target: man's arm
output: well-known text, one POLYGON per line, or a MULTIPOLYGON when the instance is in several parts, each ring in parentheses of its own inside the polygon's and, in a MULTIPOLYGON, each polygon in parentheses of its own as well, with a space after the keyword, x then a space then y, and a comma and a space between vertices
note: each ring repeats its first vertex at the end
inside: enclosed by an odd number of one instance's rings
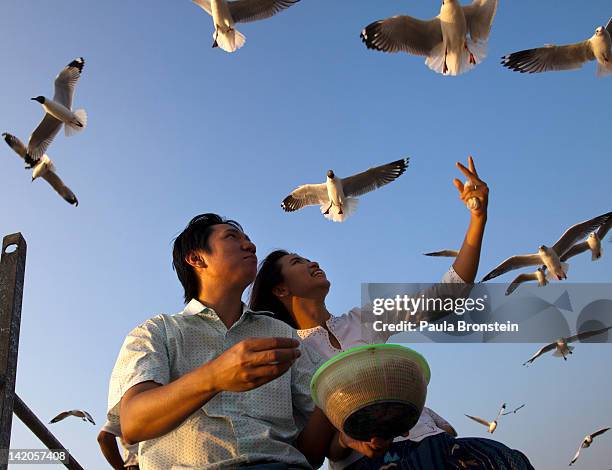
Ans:
POLYGON ((161 385, 152 381, 147 381, 134 385, 125 392, 120 403, 121 429, 124 440, 130 444, 159 437, 177 428, 182 422, 216 395, 224 391, 238 392, 251 390, 273 380, 287 371, 300 354, 298 341, 290 338, 260 338, 245 340, 235 345, 216 358, 166 385, 161 385))
POLYGON ((123 470, 124 466, 124 462, 119 451, 115 435, 103 430, 98 435, 97 440, 103 455, 107 461, 112 467, 115 470, 123 470))

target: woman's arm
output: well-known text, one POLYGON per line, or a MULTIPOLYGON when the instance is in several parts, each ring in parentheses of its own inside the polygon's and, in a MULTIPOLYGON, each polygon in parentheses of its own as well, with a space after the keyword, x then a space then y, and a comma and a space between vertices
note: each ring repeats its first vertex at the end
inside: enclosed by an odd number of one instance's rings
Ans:
POLYGON ((488 199, 489 190, 487 184, 480 179, 474 165, 471 155, 469 158, 469 169, 457 161, 457 166, 463 173, 466 177, 468 182, 464 185, 459 179, 454 179, 454 183, 458 190, 460 199, 466 203, 472 198, 476 198, 479 202, 469 208, 471 213, 470 223, 461 248, 454 262, 453 267, 456 273, 467 283, 471 283, 475 280, 479 265, 481 249, 487 217, 488 199))

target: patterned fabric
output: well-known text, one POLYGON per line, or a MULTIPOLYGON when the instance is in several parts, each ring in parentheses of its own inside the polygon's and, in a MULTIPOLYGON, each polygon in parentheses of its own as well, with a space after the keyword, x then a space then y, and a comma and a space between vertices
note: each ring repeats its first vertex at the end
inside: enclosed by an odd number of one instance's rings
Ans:
POLYGON ((447 434, 440 434, 426 438, 419 443, 408 441, 394 442, 385 455, 376 459, 363 458, 349 466, 346 470, 502 470, 535 470, 526 456, 519 451, 511 449, 499 442, 483 438, 454 438, 447 434))
POLYGON ((106 421, 101 430, 109 433, 119 438, 120 443, 124 449, 124 454, 123 458, 124 462, 124 467, 129 468, 131 467, 134 468, 138 466, 138 444, 127 444, 122 437, 119 423, 111 423, 110 421, 106 421))
MULTIPOLYGON (((289 371, 273 381, 248 392, 225 392, 218 394, 183 422, 179 427, 163 436, 140 443, 139 463, 141 470, 172 470, 233 468, 245 463, 261 461, 274 461, 304 468, 311 468, 306 459, 292 444, 301 430, 300 426, 314 409, 309 388, 310 379, 322 360, 314 351, 301 347, 301 354, 289 371)), ((242 340, 255 337, 297 337, 296 331, 284 323, 265 315, 256 315, 244 306, 241 318, 228 330, 214 311, 194 299, 188 304, 183 312, 173 315, 159 315, 150 319, 130 332, 124 342, 113 370, 109 387, 108 418, 110 422, 119 422, 119 403, 125 392, 136 384, 149 381, 165 385, 215 358, 242 340)))

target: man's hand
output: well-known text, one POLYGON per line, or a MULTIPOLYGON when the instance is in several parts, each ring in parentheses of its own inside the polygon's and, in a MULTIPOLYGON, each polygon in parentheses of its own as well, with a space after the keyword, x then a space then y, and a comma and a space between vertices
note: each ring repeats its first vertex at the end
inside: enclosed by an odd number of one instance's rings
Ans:
POLYGON ((485 182, 480 179, 474 165, 473 159, 470 155, 468 161, 469 169, 460 163, 456 163, 457 167, 461 170, 467 179, 466 184, 462 183, 459 179, 455 178, 453 182, 459 191, 459 197, 466 205, 471 198, 476 198, 479 202, 472 207, 468 206, 473 216, 480 217, 486 216, 487 212, 489 188, 485 182))
POLYGON ((216 391, 226 391, 239 392, 251 390, 273 380, 286 372, 300 355, 299 346, 299 341, 291 338, 255 338, 242 341, 226 351, 209 363, 212 369, 216 391))
POLYGON ((346 448, 350 448, 358 452, 367 457, 372 458, 379 457, 385 454, 393 440, 391 439, 384 439, 376 437, 371 438, 370 441, 361 441, 353 439, 342 432, 339 432, 338 440, 341 446, 346 448))

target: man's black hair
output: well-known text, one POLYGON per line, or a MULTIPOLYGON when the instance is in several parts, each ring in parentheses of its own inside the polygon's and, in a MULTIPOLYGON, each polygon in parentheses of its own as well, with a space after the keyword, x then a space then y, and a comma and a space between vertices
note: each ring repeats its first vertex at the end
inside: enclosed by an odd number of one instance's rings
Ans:
POLYGON ((173 245, 173 267, 184 289, 184 302, 187 303, 193 298, 197 298, 200 288, 199 281, 195 274, 193 267, 186 262, 186 258, 189 253, 198 249, 206 252, 210 252, 210 247, 208 243, 209 236, 214 225, 225 224, 230 225, 243 232, 243 230, 239 223, 233 220, 229 220, 217 214, 211 213, 205 213, 197 216, 192 219, 187 226, 176 238, 173 245))

